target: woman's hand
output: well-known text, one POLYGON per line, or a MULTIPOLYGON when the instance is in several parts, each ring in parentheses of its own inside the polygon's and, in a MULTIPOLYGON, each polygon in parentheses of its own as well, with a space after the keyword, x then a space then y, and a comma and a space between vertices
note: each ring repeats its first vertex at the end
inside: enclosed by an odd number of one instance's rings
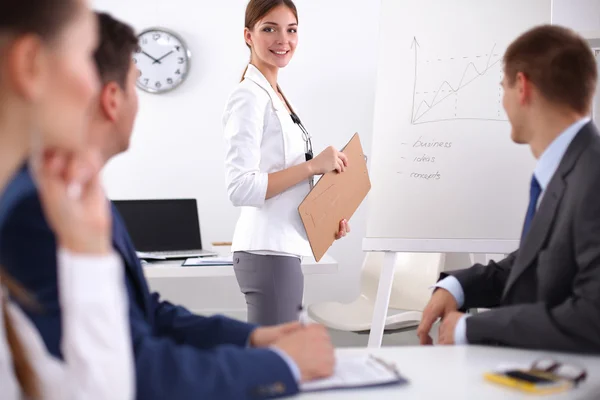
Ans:
POLYGON ((340 225, 339 230, 336 234, 336 240, 338 240, 344 237, 349 233, 351 232, 350 226, 347 220, 343 219, 345 220, 340 221, 340 225))
POLYGON ((309 161, 310 168, 313 175, 321 175, 334 170, 338 172, 343 172, 348 165, 348 160, 345 154, 336 150, 332 145, 323 151, 313 159, 309 161))
POLYGON ((68 153, 58 150, 45 150, 42 154, 34 155, 32 162, 33 172, 37 182, 44 211, 50 225, 57 237, 57 241, 59 246, 75 253, 102 255, 107 254, 111 251, 111 220, 110 205, 101 186, 99 175, 102 165, 99 154, 89 152, 80 154, 68 153))

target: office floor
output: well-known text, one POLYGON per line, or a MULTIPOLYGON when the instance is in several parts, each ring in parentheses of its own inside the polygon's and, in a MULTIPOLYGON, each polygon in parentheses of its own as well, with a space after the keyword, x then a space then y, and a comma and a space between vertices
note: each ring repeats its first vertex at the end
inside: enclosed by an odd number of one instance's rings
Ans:
MULTIPOLYGON (((361 333, 347 332, 330 329, 329 331, 334 345, 336 347, 365 347, 368 342, 368 332, 361 333)), ((416 335, 416 328, 402 330, 386 333, 383 338, 383 346, 401 346, 418 345, 419 341, 416 335)), ((437 340, 438 324, 435 324, 431 332, 431 335, 435 343, 437 340)))

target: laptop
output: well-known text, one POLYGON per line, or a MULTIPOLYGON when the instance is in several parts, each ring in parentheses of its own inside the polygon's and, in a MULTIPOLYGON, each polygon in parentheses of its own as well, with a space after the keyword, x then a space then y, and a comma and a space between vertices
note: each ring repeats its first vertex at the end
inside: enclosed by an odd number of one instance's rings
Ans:
POLYGON ((182 259, 192 257, 214 256, 216 253, 208 251, 202 249, 198 212, 196 199, 163 199, 159 200, 112 200, 122 218, 130 235, 139 258, 144 259, 182 259))

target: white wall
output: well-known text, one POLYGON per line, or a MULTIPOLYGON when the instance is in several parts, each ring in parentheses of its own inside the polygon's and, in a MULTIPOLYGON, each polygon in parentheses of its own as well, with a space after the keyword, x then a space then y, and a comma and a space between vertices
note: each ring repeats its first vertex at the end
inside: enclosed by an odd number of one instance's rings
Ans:
MULTIPOLYGON (((193 197, 198 199, 203 242, 230 241, 238 213, 229 203, 225 192, 220 118, 227 97, 240 77, 249 55, 242 38, 243 16, 246 0, 93 0, 94 6, 128 22, 138 30, 157 25, 175 30, 185 38, 193 54, 192 70, 188 82, 174 92, 159 96, 140 93, 140 110, 130 151, 111 162, 104 175, 111 198, 150 198, 193 197)), ((354 131, 360 131, 366 153, 370 151, 378 35, 379 0, 297 0, 300 16, 300 45, 294 60, 280 75, 281 86, 292 101, 312 135, 316 151, 330 144, 341 147, 354 131)), ((340 263, 340 273, 337 277, 311 276, 306 281, 308 302, 332 299, 343 301, 352 299, 357 293, 359 272, 362 259, 361 242, 365 234, 365 210, 363 206, 352 220, 353 234, 334 245, 330 252, 340 263)), ((152 286, 173 293, 181 292, 183 301, 193 303, 192 307, 236 309, 241 305, 234 280, 213 279, 182 284, 175 280, 165 280, 152 286)), ((600 29, 600 0, 554 0, 554 22, 583 31, 600 29)), ((447 258, 447 268, 452 269, 467 266, 470 262, 467 255, 455 254, 447 258)))
MULTIPOLYGON (((593 48, 600 49, 600 0, 553 0, 553 23, 571 28, 587 36, 588 39, 593 48)), ((599 82, 594 101, 593 117, 596 122, 600 119, 600 82, 599 82)), ((600 52, 596 51, 596 59, 600 62, 600 52)), ((600 64, 599 67, 599 74, 600 72, 600 64)))
MULTIPOLYGON (((228 202, 224 180, 221 116, 227 97, 239 80, 250 55, 243 40, 243 22, 246 0, 209 1, 205 0, 94 0, 94 6, 132 24, 137 31, 156 25, 177 31, 187 41, 192 53, 192 65, 189 80, 173 92, 158 96, 140 92, 140 109, 130 150, 110 163, 105 173, 108 194, 113 199, 193 197, 198 199, 203 241, 206 246, 215 241, 230 241, 238 213, 228 202)), ((354 132, 360 132, 367 155, 370 148, 378 34, 379 2, 375 0, 298 0, 300 44, 292 64, 280 73, 280 85, 293 104, 311 134, 316 152, 331 144, 342 147, 354 132)), ((362 207, 351 221, 353 232, 349 237, 335 244, 329 253, 340 262, 340 275, 325 289, 314 287, 327 298, 342 300, 353 298, 357 291, 358 274, 362 260, 361 241, 365 234, 365 211, 362 207)))
POLYGON ((553 24, 561 25, 569 27, 580 32, 592 31, 596 31, 600 30, 600 0, 553 0, 553 24))

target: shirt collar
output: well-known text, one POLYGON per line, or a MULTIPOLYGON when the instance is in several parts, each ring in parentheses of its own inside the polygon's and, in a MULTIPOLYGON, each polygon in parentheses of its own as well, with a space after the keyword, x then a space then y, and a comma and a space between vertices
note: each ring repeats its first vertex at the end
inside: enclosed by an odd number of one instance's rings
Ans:
POLYGON ((542 154, 539 159, 534 170, 534 174, 543 191, 545 190, 557 169, 561 161, 571 142, 584 125, 590 122, 591 118, 582 118, 570 126, 558 136, 542 154))
POLYGON ((246 72, 244 75, 244 79, 248 79, 254 82, 268 93, 271 99, 273 106, 275 110, 286 109, 281 100, 268 81, 265 76, 261 73, 259 69, 252 64, 249 64, 246 72))

